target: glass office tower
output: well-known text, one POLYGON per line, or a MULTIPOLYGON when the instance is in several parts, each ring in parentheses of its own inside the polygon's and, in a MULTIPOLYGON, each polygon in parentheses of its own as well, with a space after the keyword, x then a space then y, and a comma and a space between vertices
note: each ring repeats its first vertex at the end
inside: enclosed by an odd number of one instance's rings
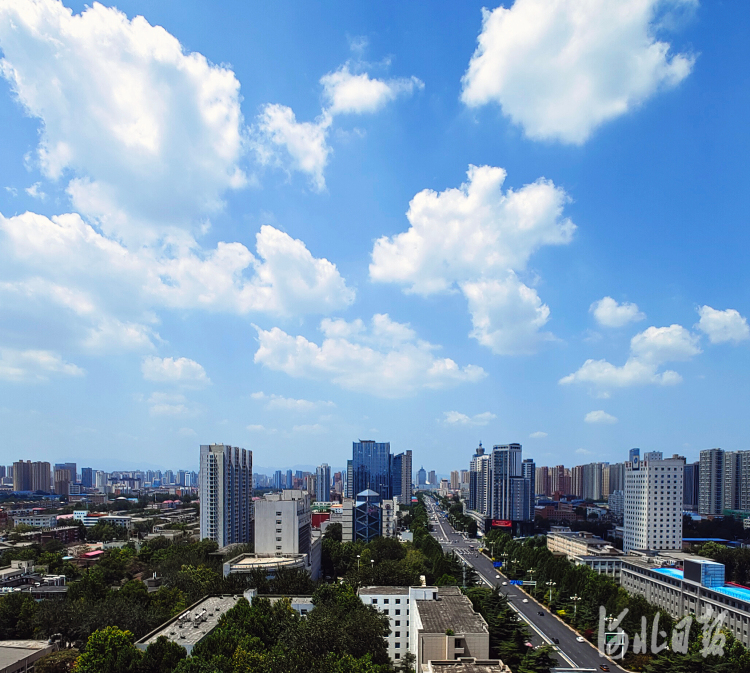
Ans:
POLYGON ((357 494, 369 489, 377 493, 383 501, 391 499, 390 442, 380 443, 369 440, 361 440, 353 443, 353 457, 352 461, 353 473, 353 492, 357 494))

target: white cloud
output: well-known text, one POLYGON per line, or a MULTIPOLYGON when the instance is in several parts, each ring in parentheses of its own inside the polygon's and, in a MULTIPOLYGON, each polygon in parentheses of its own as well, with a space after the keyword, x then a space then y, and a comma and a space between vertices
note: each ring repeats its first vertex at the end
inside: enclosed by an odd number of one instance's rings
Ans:
POLYGON ((88 335, 82 343, 85 349, 95 352, 113 351, 117 352, 128 351, 144 351, 153 350, 154 346, 151 340, 152 336, 159 340, 159 336, 150 327, 140 324, 128 322, 124 323, 114 318, 106 318, 88 331, 88 335))
POLYGON ((731 342, 737 343, 750 338, 750 329, 745 318, 736 309, 717 310, 705 305, 698 308, 700 319, 695 327, 708 336, 709 340, 712 344, 731 342))
POLYGON ((302 399, 288 398, 280 395, 274 394, 269 395, 261 391, 250 394, 252 399, 261 400, 266 402, 265 407, 270 410, 280 410, 304 412, 312 411, 323 408, 331 408, 336 406, 334 402, 330 401, 313 401, 302 399))
POLYGON ((422 89, 425 85, 416 77, 386 80, 373 79, 366 73, 351 73, 350 64, 346 63, 337 70, 322 77, 320 82, 323 86, 323 94, 327 104, 326 111, 332 115, 346 113, 373 113, 378 111, 401 94, 411 94, 415 89, 422 89))
POLYGON ((266 429, 263 425, 259 424, 251 424, 247 426, 246 425, 246 429, 252 432, 261 432, 266 430, 266 429))
POLYGON ((560 379, 560 384, 589 383, 602 388, 612 388, 642 385, 675 385, 683 379, 677 372, 670 370, 659 372, 660 367, 667 362, 685 361, 701 353, 697 337, 678 324, 674 324, 668 327, 657 328, 652 326, 631 338, 630 355, 624 366, 615 366, 605 360, 587 360, 578 371, 560 379))
POLYGON ((575 453, 581 455, 593 455, 593 452, 585 449, 583 448, 580 448, 576 449, 575 453))
POLYGON ((638 306, 634 303, 624 302, 620 304, 611 297, 605 296, 606 297, 592 303, 589 310, 594 316, 597 322, 603 326, 616 328, 624 326, 629 323, 643 320, 646 318, 645 314, 639 311, 638 306))
POLYGON ((318 424, 309 424, 305 425, 294 425, 292 429, 293 432, 301 433, 306 434, 322 434, 328 431, 326 428, 318 424))
POLYGON ((8 348, 0 348, 0 380, 16 382, 46 381, 53 374, 78 377, 85 375, 85 371, 76 365, 63 360, 59 354, 45 350, 20 350, 8 348))
POLYGON ((602 410, 598 410, 587 413, 584 419, 585 422, 591 424, 614 424, 618 422, 618 419, 614 416, 609 414, 602 410))
POLYGON ((294 113, 290 107, 278 104, 269 104, 264 106, 256 121, 256 141, 254 145, 258 161, 263 165, 288 166, 290 170, 295 170, 308 174, 315 190, 322 192, 325 188, 325 179, 323 174, 332 150, 327 143, 327 134, 332 121, 331 116, 324 113, 314 122, 298 122, 294 113))
POLYGON ((551 333, 539 331, 548 322, 550 310, 548 306, 542 303, 536 291, 520 282, 514 273, 510 272, 504 281, 490 280, 462 283, 461 288, 468 301, 468 306, 472 317, 473 331, 469 334, 481 344, 490 348, 493 353, 504 355, 528 354, 535 352, 540 342, 553 339, 551 333))
POLYGON ((312 122, 298 121, 294 112, 289 106, 278 104, 267 104, 263 106, 252 130, 252 145, 260 165, 270 165, 307 174, 314 190, 319 192, 326 189, 324 173, 332 149, 328 143, 328 136, 336 115, 371 113, 376 112, 400 95, 412 93, 414 89, 421 89, 425 85, 417 78, 382 80, 370 77, 367 72, 351 72, 361 69, 364 64, 357 62, 347 62, 337 70, 323 76, 320 81, 323 88, 324 105, 319 116, 312 122))
POLYGON ((670 44, 656 39, 657 12, 664 7, 693 7, 698 0, 620 0, 616 2, 597 0, 582 3, 578 0, 516 0, 510 9, 501 6, 491 11, 483 9, 483 23, 477 46, 463 79, 462 101, 473 108, 495 101, 513 122, 522 126, 527 136, 537 140, 557 140, 568 143, 584 143, 598 126, 631 110, 661 90, 674 87, 690 74, 694 63, 692 54, 670 54, 670 44))
POLYGON ((540 439, 544 438, 548 436, 548 433, 541 431, 537 431, 530 434, 529 437, 533 439, 540 439))
POLYGON ((188 228, 197 225, 196 214, 209 214, 220 208, 223 191, 241 186, 246 182, 239 165, 243 145, 239 84, 231 69, 210 64, 202 54, 185 52, 177 39, 159 26, 151 26, 142 16, 129 20, 121 11, 95 3, 78 15, 55 0, 9 0, 0 5, 0 45, 4 54, 0 68, 29 114, 42 121, 38 160, 45 177, 55 180, 68 176, 67 169, 77 174, 68 188, 77 210, 98 219, 105 231, 126 238, 141 224, 188 228))
POLYGON ((549 309, 540 299, 536 291, 520 281, 515 273, 525 269, 531 255, 543 245, 562 245, 571 242, 576 226, 561 214, 568 198, 564 191, 549 181, 541 179, 518 190, 502 190, 506 174, 503 168, 469 166, 467 183, 439 193, 424 189, 411 200, 407 216, 410 226, 406 232, 378 239, 373 247, 370 276, 373 281, 401 283, 408 293, 427 295, 460 289, 467 298, 473 322, 472 336, 498 354, 534 353, 539 342, 550 339, 552 335, 538 332, 549 320, 549 309))
MULTIPOLYGON (((348 287, 334 264, 326 259, 313 257, 303 242, 265 224, 256 235, 257 257, 241 243, 219 243, 214 250, 205 251, 191 247, 166 246, 157 248, 142 247, 133 252, 118 242, 99 233, 76 214, 48 217, 28 212, 11 218, 0 217, 0 230, 4 235, 6 253, 37 279, 44 273, 52 277, 45 283, 61 287, 72 297, 86 296, 88 303, 101 309, 109 307, 141 312, 152 307, 194 308, 241 313, 258 311, 284 315, 335 310, 352 304, 355 292, 348 287), (98 299, 91 296, 98 291, 98 299)), ((39 292, 50 293, 50 289, 37 283, 39 292)), ((36 286, 27 285, 29 292, 36 286)))
POLYGON ((496 418, 496 415, 490 412, 485 412, 471 416, 455 411, 445 411, 444 414, 443 423, 447 425, 474 426, 485 426, 492 420, 496 418))
POLYGON ((259 347, 254 357, 255 362, 277 371, 282 371, 291 376, 325 380, 348 390, 354 390, 380 397, 393 398, 404 397, 423 389, 439 389, 481 380, 487 375, 482 368, 474 365, 460 366, 450 359, 436 357, 434 353, 437 347, 416 338, 413 332, 406 338, 408 326, 391 321, 387 315, 374 316, 370 329, 363 332, 354 330, 347 336, 326 336, 320 346, 302 336, 293 337, 277 327, 267 331, 257 327, 259 347))
POLYGON ((159 392, 153 392, 148 399, 149 411, 150 415, 155 416, 183 416, 189 413, 187 401, 184 395, 159 392))
POLYGON ((143 359, 141 367, 142 373, 145 380, 157 382, 175 383, 192 387, 202 387, 211 383, 203 367, 193 360, 183 357, 175 359, 170 357, 166 358, 161 358, 154 356, 148 356, 143 359))
POLYGON ((37 182, 24 190, 30 197, 45 201, 47 197, 46 193, 42 191, 40 182, 37 182))

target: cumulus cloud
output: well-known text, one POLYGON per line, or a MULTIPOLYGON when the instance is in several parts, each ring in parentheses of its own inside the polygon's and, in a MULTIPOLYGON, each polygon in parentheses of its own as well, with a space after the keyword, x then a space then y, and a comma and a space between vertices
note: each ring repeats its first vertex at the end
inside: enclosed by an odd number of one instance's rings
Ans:
POLYGON ((27 194, 33 198, 45 201, 47 197, 46 193, 42 191, 40 182, 37 182, 24 190, 27 194))
POLYGON ((77 210, 98 220, 104 231, 127 240, 138 230, 139 237, 152 235, 153 226, 191 228, 198 224, 196 215, 207 215, 221 208, 223 191, 245 185, 245 177, 239 165, 243 149, 243 123, 240 107, 239 83, 231 69, 210 64, 202 54, 185 52, 177 39, 161 27, 150 25, 142 16, 129 20, 121 11, 95 3, 77 15, 56 0, 10 0, 0 5, 0 45, 4 54, 0 70, 29 114, 43 121, 37 155, 42 173, 51 180, 66 179, 71 171, 76 174, 67 188, 77 210))
POLYGON ((736 309, 717 310, 705 305, 698 308, 700 319, 695 327, 708 336, 709 340, 712 344, 731 342, 737 343, 750 338, 750 329, 745 318, 736 309))
POLYGON ((320 81, 323 87, 323 96, 327 103, 326 110, 330 115, 353 113, 357 114, 377 112, 401 94, 410 94, 416 89, 424 88, 424 83, 416 77, 386 80, 382 80, 371 78, 368 73, 352 73, 350 63, 346 63, 337 70, 322 77, 320 81))
POLYGON ((400 95, 410 94, 416 89, 422 89, 424 85, 417 77, 384 80, 373 78, 366 72, 359 72, 364 65, 360 62, 347 62, 337 70, 323 76, 320 81, 323 88, 324 105, 319 116, 313 121, 298 121, 294 112, 289 106, 278 104, 267 104, 262 107, 252 130, 252 145, 260 165, 272 165, 289 171, 297 171, 307 174, 314 191, 325 191, 324 173, 332 149, 328 143, 328 137, 335 116, 342 114, 360 114, 377 112, 400 95))
POLYGON ((630 0, 581 2, 577 0, 516 0, 510 8, 484 9, 482 27, 477 46, 462 81, 462 102, 473 108, 493 102, 532 139, 581 144, 602 124, 630 111, 661 90, 673 88, 690 74, 695 58, 687 53, 671 53, 671 44, 656 39, 659 10, 665 7, 683 8, 697 5, 697 0, 630 0))
POLYGON ((636 304, 627 302, 619 303, 611 297, 605 296, 605 297, 592 303, 589 310, 594 316, 597 322, 602 326, 615 328, 622 327, 631 322, 636 322, 646 319, 645 313, 640 312, 636 304))
POLYGON ((191 387, 202 387, 211 383, 203 367, 195 361, 184 357, 178 358, 161 358, 154 356, 149 356, 143 359, 141 367, 142 373, 145 380, 156 382, 162 382, 179 384, 191 387))
POLYGON ((11 218, 0 217, 0 231, 5 244, 5 252, 37 279, 48 274, 47 287, 38 281, 39 292, 48 292, 50 284, 66 288, 57 295, 68 293, 71 297, 86 296, 86 301, 100 309, 142 311, 160 307, 203 309, 243 314, 252 311, 286 315, 312 312, 324 313, 352 304, 355 292, 348 287, 334 264, 323 258, 314 258, 303 242, 265 224, 256 236, 256 256, 241 243, 219 243, 214 250, 205 251, 191 247, 174 250, 173 246, 155 248, 145 247, 132 251, 120 243, 101 234, 75 213, 48 217, 28 212, 11 218))
POLYGON ((385 313, 374 317, 369 327, 364 329, 353 328, 347 332, 339 321, 320 325, 325 337, 320 346, 302 336, 291 336, 277 327, 266 331, 257 327, 259 347, 254 357, 255 362, 276 371, 282 371, 293 377, 325 380, 347 390, 354 390, 380 397, 391 398, 405 397, 423 389, 439 389, 481 380, 487 375, 482 368, 474 365, 459 366, 452 359, 436 357, 435 352, 437 347, 417 338, 415 333, 406 325, 392 321, 385 313), (339 336, 329 330, 333 327, 347 336, 339 336))
POLYGON ((674 324, 668 327, 650 327, 632 338, 629 357, 623 366, 616 366, 605 360, 588 360, 575 372, 559 380, 560 384, 589 383, 601 388, 613 388, 643 385, 673 385, 681 382, 682 378, 677 372, 671 370, 659 371, 662 365, 668 362, 686 361, 702 352, 698 344, 699 338, 678 324, 674 324))
POLYGON ((443 423, 447 425, 460 426, 485 426, 492 420, 496 418, 496 415, 490 412, 485 412, 471 416, 455 411, 445 411, 444 414, 443 423))
POLYGON ((549 309, 540 299, 536 291, 520 281, 516 272, 524 271, 532 254, 543 245, 562 245, 570 242, 576 227, 569 218, 563 217, 563 208, 569 199, 564 191, 549 181, 540 179, 517 190, 502 190, 506 175, 504 168, 469 166, 467 183, 439 193, 428 189, 418 193, 410 203, 407 215, 410 227, 406 232, 378 239, 373 247, 370 276, 373 281, 398 283, 404 286, 404 292, 426 295, 460 289, 467 298, 473 322, 472 336, 498 354, 532 353, 540 341, 549 339, 551 335, 538 332, 549 320, 549 309))
POLYGON ((261 432, 266 430, 265 426, 261 424, 251 424, 247 426, 246 425, 246 429, 252 432, 261 432))
POLYGON ((336 407, 335 403, 331 401, 315 401, 300 399, 290 398, 275 394, 267 394, 260 391, 251 394, 252 399, 264 401, 266 409, 273 410, 280 410, 304 412, 313 411, 318 409, 336 407))
POLYGON ((159 335, 148 326, 131 322, 126 323, 114 318, 106 318, 88 330, 88 334, 82 344, 85 349, 95 352, 101 352, 112 351, 116 352, 131 351, 146 351, 154 349, 152 336, 159 340, 159 335))
POLYGON ((530 434, 529 437, 533 439, 540 439, 544 438, 548 436, 548 433, 541 431, 537 431, 530 434))
POLYGON ((0 348, 0 380, 15 382, 39 382, 48 380, 51 375, 57 375, 79 377, 84 375, 85 371, 76 365, 63 360, 59 354, 46 350, 21 350, 9 348, 0 348))
POLYGON ((618 419, 614 416, 609 414, 602 410, 588 412, 584 418, 584 422, 591 424, 614 424, 618 422, 618 419))

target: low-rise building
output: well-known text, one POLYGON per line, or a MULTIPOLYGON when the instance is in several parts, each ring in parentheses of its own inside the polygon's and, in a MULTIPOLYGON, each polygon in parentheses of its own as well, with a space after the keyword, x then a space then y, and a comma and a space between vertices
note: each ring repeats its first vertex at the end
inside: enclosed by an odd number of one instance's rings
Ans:
POLYGON ((57 524, 57 514, 33 514, 29 515, 13 517, 13 522, 14 526, 23 525, 39 528, 54 528, 57 524))
POLYGON ((132 517, 125 515, 117 515, 101 513, 91 513, 86 510, 75 510, 73 514, 73 520, 82 522, 86 528, 92 527, 99 523, 107 523, 114 526, 122 526, 130 530, 132 529, 132 517))
POLYGON ((437 661, 430 661, 425 669, 426 673, 511 673, 511 669, 499 659, 486 659, 482 660, 471 657, 465 657, 457 660, 437 661))
POLYGON ((306 554, 268 554, 246 553, 238 556, 228 561, 223 564, 223 573, 224 577, 234 574, 248 574, 261 569, 267 578, 273 577, 279 569, 295 569, 304 570, 308 569, 308 558, 306 554))
POLYGON ((547 548, 554 553, 564 554, 568 559, 584 556, 619 556, 623 554, 607 541, 600 538, 587 531, 572 531, 558 527, 547 533, 547 548))
POLYGON ((0 642, 0 673, 33 673, 36 661, 58 650, 57 644, 48 641, 28 640, 8 640, 0 642))
POLYGON ((622 559, 621 584, 628 592, 641 595, 651 603, 666 611, 677 620, 687 615, 702 616, 709 612, 726 614, 723 624, 746 647, 750 647, 750 636, 748 632, 750 617, 750 588, 731 582, 726 582, 724 565, 711 560, 680 552, 668 551, 634 551, 622 559))

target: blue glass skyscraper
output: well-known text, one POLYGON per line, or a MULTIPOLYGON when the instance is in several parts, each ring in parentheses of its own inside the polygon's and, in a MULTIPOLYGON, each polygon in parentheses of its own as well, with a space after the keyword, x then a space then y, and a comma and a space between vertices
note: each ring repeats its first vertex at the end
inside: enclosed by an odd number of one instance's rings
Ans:
POLYGON ((361 440, 353 443, 353 457, 352 461, 354 486, 353 492, 357 494, 368 489, 377 493, 383 501, 392 498, 391 484, 390 442, 378 443, 371 440, 361 440))

